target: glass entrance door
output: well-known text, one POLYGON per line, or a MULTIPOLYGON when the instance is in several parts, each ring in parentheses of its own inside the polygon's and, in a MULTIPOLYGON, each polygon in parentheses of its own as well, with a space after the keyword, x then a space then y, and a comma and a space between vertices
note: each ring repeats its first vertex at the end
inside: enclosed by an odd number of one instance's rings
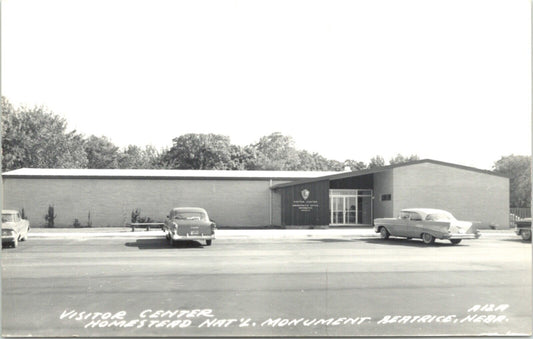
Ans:
POLYGON ((330 198, 331 206, 331 224, 343 225, 344 224, 356 224, 357 216, 357 211, 356 196, 334 196, 330 198))
POLYGON ((347 196, 345 197, 344 197, 346 204, 346 217, 344 225, 345 224, 357 224, 358 206, 356 203, 357 197, 355 196, 347 196))
POLYGON ((339 226, 344 225, 370 225, 372 222, 372 202, 371 198, 372 194, 372 190, 365 190, 337 189, 335 190, 330 190, 330 225, 335 225, 339 226))
POLYGON ((331 197, 330 204, 331 202, 331 223, 334 224, 344 224, 345 212, 345 210, 344 197, 331 197))

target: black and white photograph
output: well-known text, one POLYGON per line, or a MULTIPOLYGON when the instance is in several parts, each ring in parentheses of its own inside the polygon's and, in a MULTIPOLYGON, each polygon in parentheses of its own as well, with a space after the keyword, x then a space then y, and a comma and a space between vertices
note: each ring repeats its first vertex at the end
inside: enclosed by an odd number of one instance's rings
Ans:
POLYGON ((0 2, 2 217, 1 286, 1 337, 453 337, 531 337, 533 317, 531 214, 532 182, 532 3, 527 0, 4 0, 0 2))

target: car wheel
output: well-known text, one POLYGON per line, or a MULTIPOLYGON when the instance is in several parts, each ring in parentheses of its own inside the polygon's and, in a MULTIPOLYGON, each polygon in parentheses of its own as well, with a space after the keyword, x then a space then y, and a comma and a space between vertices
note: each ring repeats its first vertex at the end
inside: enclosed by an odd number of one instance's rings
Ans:
POLYGON ((211 246, 212 242, 212 241, 213 240, 209 239, 207 240, 206 241, 206 246, 211 246))
POLYGON ((450 239, 450 242, 455 245, 460 243, 462 239, 450 239))
POLYGON ((380 235, 381 239, 384 239, 385 240, 389 238, 390 234, 386 228, 385 227, 381 227, 380 230, 380 235))
POLYGON ((426 244, 430 244, 434 243, 435 239, 432 235, 427 233, 423 233, 422 235, 422 239, 425 245, 426 244))
POLYGON ((523 230, 521 233, 522 239, 527 241, 530 240, 531 240, 531 230, 523 230))

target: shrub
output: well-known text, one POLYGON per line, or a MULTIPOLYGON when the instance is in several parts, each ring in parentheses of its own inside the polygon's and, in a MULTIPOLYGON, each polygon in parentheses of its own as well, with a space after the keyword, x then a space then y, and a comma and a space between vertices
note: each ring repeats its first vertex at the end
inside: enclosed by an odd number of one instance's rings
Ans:
POLYGON ((149 223, 153 221, 150 217, 145 217, 141 216, 141 210, 137 208, 131 212, 131 222, 134 223, 149 223))
POLYGON ((47 223, 47 227, 51 227, 50 228, 54 227, 54 221, 57 216, 58 215, 54 213, 54 207, 53 205, 49 205, 48 210, 48 212, 44 217, 47 223))

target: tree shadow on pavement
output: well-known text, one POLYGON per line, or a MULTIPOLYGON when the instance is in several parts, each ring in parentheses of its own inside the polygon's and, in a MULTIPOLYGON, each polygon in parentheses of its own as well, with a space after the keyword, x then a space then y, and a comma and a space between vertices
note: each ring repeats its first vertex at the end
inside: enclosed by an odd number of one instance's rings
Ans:
POLYGON ((411 239, 411 240, 399 238, 390 238, 386 240, 380 239, 373 239, 363 240, 368 243, 381 245, 388 246, 392 245, 395 246, 403 246, 424 248, 425 247, 446 247, 469 246, 463 242, 455 245, 450 242, 446 240, 440 240, 442 241, 437 240, 432 244, 427 245, 423 243, 420 239, 411 239))
POLYGON ((174 246, 171 246, 168 241, 164 238, 154 238, 150 239, 138 239, 134 242, 129 242, 125 243, 125 247, 136 247, 139 249, 160 249, 181 248, 201 248, 203 247, 199 242, 195 241, 179 241, 174 244, 174 246))

